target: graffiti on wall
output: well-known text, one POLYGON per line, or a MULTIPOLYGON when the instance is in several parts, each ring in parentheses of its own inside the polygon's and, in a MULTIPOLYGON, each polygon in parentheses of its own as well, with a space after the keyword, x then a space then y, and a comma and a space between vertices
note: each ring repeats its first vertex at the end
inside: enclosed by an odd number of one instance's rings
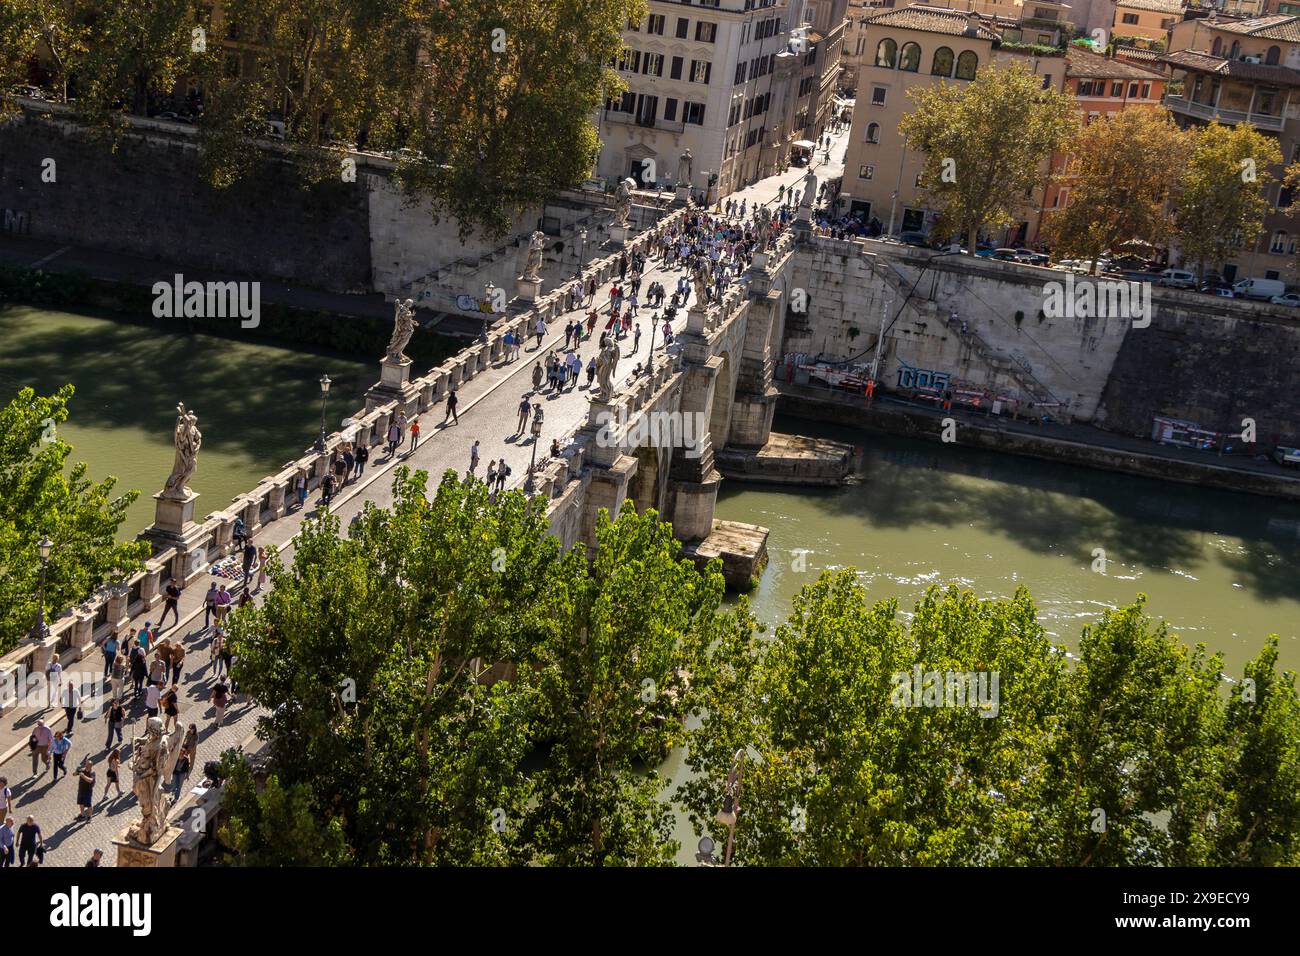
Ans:
POLYGON ((28 212, 6 208, 3 211, 3 231, 7 234, 30 235, 30 216, 28 212))
POLYGON ((898 388, 903 389, 946 389, 950 384, 950 373, 927 369, 916 368, 899 359, 898 380, 898 388))

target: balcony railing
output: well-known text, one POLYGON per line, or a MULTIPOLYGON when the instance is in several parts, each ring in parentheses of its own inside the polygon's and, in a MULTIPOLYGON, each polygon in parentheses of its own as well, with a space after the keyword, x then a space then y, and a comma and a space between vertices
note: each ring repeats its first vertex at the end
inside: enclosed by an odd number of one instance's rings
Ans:
POLYGON ((1274 131, 1280 131, 1285 123, 1283 116, 1220 108, 1190 100, 1184 96, 1165 96, 1164 102, 1166 107, 1173 112, 1208 120, 1216 119, 1223 123, 1232 124, 1247 122, 1259 129, 1274 131))

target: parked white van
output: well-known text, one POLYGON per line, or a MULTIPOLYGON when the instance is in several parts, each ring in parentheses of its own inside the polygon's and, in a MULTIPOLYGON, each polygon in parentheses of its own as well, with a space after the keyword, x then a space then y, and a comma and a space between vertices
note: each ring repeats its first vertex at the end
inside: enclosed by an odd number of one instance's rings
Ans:
POLYGON ((1172 268, 1162 270, 1157 281, 1158 286, 1186 289, 1196 288, 1197 283, 1196 275, 1190 271, 1172 268))
POLYGON ((1236 297, 1267 301, 1285 292, 1285 284, 1282 280, 1258 278, 1247 278, 1237 282, 1232 286, 1236 297))

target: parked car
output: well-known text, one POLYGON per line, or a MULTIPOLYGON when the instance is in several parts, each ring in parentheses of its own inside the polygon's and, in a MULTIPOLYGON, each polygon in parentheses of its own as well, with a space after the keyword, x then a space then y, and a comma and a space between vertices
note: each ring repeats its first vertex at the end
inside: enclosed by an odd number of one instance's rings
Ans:
POLYGON ((1273 297, 1285 294, 1285 283, 1277 279, 1269 279, 1253 277, 1241 280, 1234 284, 1233 290, 1236 297, 1264 301, 1270 301, 1273 297))
POLYGON ((1272 451, 1272 457, 1276 464, 1293 467, 1300 467, 1300 448, 1279 446, 1272 451))
POLYGON ((1273 296, 1270 300, 1270 304, 1292 306, 1300 306, 1300 294, 1294 293, 1285 293, 1287 294, 1273 296))
POLYGON ((1231 298, 1236 298, 1235 294, 1231 288, 1220 286, 1203 290, 1216 297, 1231 298))
POLYGON ((996 249, 990 254, 990 258, 1001 261, 1006 261, 1013 262, 1018 261, 1017 254, 1020 250, 1005 247, 996 249))
POLYGON ((898 235, 898 240, 903 243, 909 245, 924 248, 930 248, 930 243, 925 234, 920 232, 904 232, 898 235))
POLYGON ((1195 289, 1197 285, 1197 279, 1194 273, 1183 269, 1170 268, 1162 271, 1157 281, 1157 285, 1170 288, 1187 289, 1195 289))
POLYGON ((1051 261, 1048 255, 1028 249, 1020 249, 1016 251, 1016 261, 1026 264, 1035 265, 1046 265, 1051 261))

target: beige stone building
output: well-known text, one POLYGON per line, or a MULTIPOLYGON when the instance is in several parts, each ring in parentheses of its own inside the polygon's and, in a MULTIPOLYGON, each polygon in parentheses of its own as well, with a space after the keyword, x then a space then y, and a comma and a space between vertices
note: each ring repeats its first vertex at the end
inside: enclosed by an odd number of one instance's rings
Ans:
MULTIPOLYGON (((912 106, 908 91, 937 83, 970 81, 991 60, 1022 62, 1031 72, 1041 75, 1044 88, 1064 89, 1066 67, 1064 49, 1051 56, 999 48, 1004 31, 1023 30, 1022 22, 918 4, 901 9, 881 11, 865 19, 867 50, 862 57, 853 123, 841 195, 845 211, 879 221, 884 233, 929 232, 936 218, 918 182, 925 161, 924 154, 908 147, 897 125, 912 106)), ((1051 169, 1045 159, 1042 168, 1042 185, 1026 202, 1022 220, 993 238, 1004 243, 1032 240, 1037 234, 1051 169)))
MULTIPOLYGON (((1300 15, 1277 15, 1247 19, 1211 18, 1183 21, 1171 30, 1169 52, 1162 58, 1171 67, 1173 83, 1164 103, 1182 126, 1215 121, 1230 125, 1249 123, 1260 131, 1277 137, 1285 164, 1300 161, 1300 15)), ((1232 261, 1222 264, 1225 278, 1259 277, 1293 279, 1300 238, 1296 220, 1284 212, 1293 199, 1280 183, 1282 168, 1271 170, 1278 180, 1266 188, 1271 210, 1261 237, 1232 261)))
POLYGON ((1182 19, 1185 6, 1184 0, 1116 0, 1113 18, 1110 29, 1113 36, 1132 37, 1142 37, 1154 40, 1164 40, 1172 27, 1182 19))
POLYGON ((676 181, 680 157, 687 148, 692 153, 691 187, 702 192, 716 179, 711 196, 723 196, 772 172, 796 140, 815 138, 824 126, 838 78, 846 0, 713 0, 700 6, 668 0, 649 0, 647 16, 624 32, 627 49, 616 67, 629 89, 619 100, 607 102, 595 118, 603 145, 595 175, 610 180, 631 176, 644 185, 667 185, 676 181))

